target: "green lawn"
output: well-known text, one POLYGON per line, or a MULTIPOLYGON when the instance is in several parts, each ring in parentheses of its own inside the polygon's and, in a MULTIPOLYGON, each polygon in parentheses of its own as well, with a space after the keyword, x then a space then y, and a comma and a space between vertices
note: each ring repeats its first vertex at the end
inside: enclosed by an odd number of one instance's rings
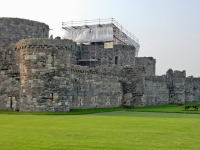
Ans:
POLYGON ((120 111, 122 112, 114 112, 85 115, 14 115, 0 114, 0 149, 3 150, 68 150, 74 149, 75 150, 93 150, 97 149, 116 150, 167 150, 181 150, 200 149, 200 118, 199 114, 164 113, 140 112, 120 111))
POLYGON ((193 102, 186 102, 185 105, 181 106, 180 106, 176 104, 159 105, 155 106, 150 106, 140 107, 136 107, 132 109, 127 109, 128 111, 141 112, 159 112, 174 113, 183 113, 196 114, 200 114, 200 108, 199 106, 199 111, 195 111, 195 109, 194 108, 190 108, 187 110, 185 110, 185 106, 188 105, 196 105, 200 103, 200 101, 197 101, 193 102))

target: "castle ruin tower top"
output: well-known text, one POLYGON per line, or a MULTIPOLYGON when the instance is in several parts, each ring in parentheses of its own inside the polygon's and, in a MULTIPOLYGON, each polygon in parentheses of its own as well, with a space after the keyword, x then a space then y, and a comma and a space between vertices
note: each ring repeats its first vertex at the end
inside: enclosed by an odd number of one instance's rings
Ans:
POLYGON ((49 34, 49 26, 43 23, 38 22, 24 19, 14 18, 0 18, 0 51, 2 51, 6 50, 9 45, 17 42, 21 39, 32 38, 48 38, 49 34))

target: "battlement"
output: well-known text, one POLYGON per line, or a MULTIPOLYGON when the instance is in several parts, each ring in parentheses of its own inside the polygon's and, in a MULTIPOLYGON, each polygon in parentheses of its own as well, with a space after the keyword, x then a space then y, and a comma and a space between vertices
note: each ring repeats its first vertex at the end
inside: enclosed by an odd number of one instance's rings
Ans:
POLYGON ((167 78, 186 78, 186 71, 185 70, 181 71, 176 70, 174 71, 171 69, 170 69, 165 73, 167 74, 167 78))
POLYGON ((60 49, 71 50, 76 46, 76 43, 75 43, 70 40, 60 40, 52 39, 36 38, 33 38, 29 39, 23 39, 18 42, 14 45, 15 49, 19 49, 18 50, 26 48, 42 48, 46 49, 47 48, 52 47, 56 49, 60 49))

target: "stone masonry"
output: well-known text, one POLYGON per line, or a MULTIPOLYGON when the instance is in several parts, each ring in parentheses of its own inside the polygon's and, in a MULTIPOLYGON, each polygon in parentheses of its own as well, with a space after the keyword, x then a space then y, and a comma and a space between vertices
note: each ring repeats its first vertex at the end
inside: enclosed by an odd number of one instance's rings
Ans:
POLYGON ((24 39, 13 45, 10 52, 14 55, 16 67, 19 67, 17 77, 20 81, 18 84, 18 91, 16 92, 15 99, 10 100, 8 105, 4 106, 4 109, 18 109, 21 111, 68 111, 72 108, 82 108, 105 107, 116 107, 121 106, 122 100, 133 105, 141 105, 141 99, 142 93, 140 89, 143 87, 144 67, 136 66, 127 66, 121 67, 116 65, 112 67, 104 66, 103 65, 98 67, 92 68, 85 66, 79 66, 71 64, 72 49, 75 49, 76 44, 68 40, 36 39, 30 38, 32 39, 24 39), (123 90, 122 85, 126 85, 126 90, 123 90), (16 102, 16 106, 12 105, 16 102), (136 84, 138 86, 132 86, 136 84))
POLYGON ((15 18, 0 18, 0 96, 0 110, 40 111, 70 111, 70 109, 81 108, 118 107, 125 103, 128 105, 140 106, 153 105, 158 105, 172 103, 183 103, 186 101, 200 100, 200 78, 186 77, 186 71, 174 71, 170 68, 164 76, 155 76, 155 68, 156 60, 151 57, 143 57, 141 58, 135 57, 135 48, 132 46, 117 44, 111 49, 104 49, 102 45, 78 45, 72 41, 58 38, 54 39, 48 39, 49 28, 46 24, 28 20, 15 18))
POLYGON ((135 64, 137 65, 141 65, 145 66, 146 70, 145 68, 145 73, 149 75, 155 76, 156 74, 156 60, 152 57, 136 57, 135 60, 135 64))

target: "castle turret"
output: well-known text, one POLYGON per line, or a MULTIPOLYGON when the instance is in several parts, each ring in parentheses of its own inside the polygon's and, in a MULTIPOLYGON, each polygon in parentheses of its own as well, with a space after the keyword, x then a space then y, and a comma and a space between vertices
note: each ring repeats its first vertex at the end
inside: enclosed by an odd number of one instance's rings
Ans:
POLYGON ((18 59, 18 53, 16 56, 14 49, 10 46, 13 44, 24 38, 31 38, 35 37, 40 38, 48 38, 49 26, 43 23, 38 22, 24 19, 14 18, 0 18, 0 100, 0 109, 18 109, 20 82, 19 72, 18 59))
POLYGON ((19 109, 23 111, 69 111, 70 105, 70 101, 66 91, 68 91, 68 84, 71 84, 67 74, 71 65, 71 52, 70 48, 75 45, 73 42, 66 40, 37 39, 26 39, 24 40, 20 40, 15 46, 16 50, 19 54, 20 79, 20 85, 21 83, 20 92, 20 96, 19 109))

